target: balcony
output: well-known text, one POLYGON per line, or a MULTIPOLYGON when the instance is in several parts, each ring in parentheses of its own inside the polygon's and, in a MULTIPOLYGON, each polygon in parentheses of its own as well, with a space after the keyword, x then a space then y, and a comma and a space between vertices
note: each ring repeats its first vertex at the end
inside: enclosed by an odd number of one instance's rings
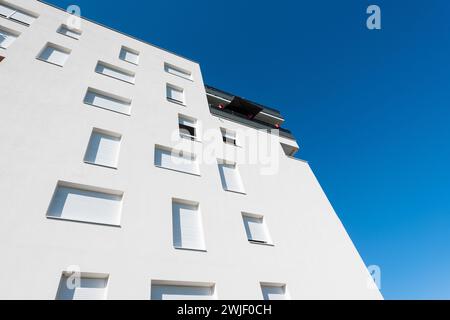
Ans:
POLYGON ((284 123, 284 119, 278 110, 264 106, 246 99, 236 96, 209 86, 206 86, 206 92, 211 114, 235 122, 260 130, 266 130, 270 132, 274 130, 279 130, 280 136, 291 140, 296 140, 292 133, 288 130, 280 127, 284 123))

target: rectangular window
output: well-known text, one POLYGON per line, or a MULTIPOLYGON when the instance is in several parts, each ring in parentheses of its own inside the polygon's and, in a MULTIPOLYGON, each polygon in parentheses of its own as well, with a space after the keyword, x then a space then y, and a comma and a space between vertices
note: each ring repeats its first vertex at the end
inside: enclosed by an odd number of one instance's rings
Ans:
POLYGON ((289 300, 290 298, 288 293, 286 289, 286 285, 284 284, 265 283, 261 283, 261 288, 264 300, 289 300))
POLYGON ((219 160, 218 165, 221 178, 222 185, 224 190, 239 193, 245 194, 244 187, 236 163, 229 163, 219 160))
POLYGON ((88 274, 86 273, 76 274, 69 272, 64 272, 61 277, 57 293, 56 300, 106 300, 107 294, 108 275, 96 274, 88 274))
POLYGON ((249 241, 255 243, 267 244, 271 244, 271 241, 267 227, 264 220, 264 216, 259 216, 247 214, 243 214, 243 220, 246 233, 249 241))
POLYGON ((167 281, 152 281, 151 290, 151 300, 213 300, 217 299, 215 291, 215 284, 209 283, 180 282, 167 281))
POLYGON ((107 131, 95 128, 92 133, 90 139, 87 150, 85 155, 84 160, 87 163, 113 168, 117 168, 118 163, 121 140, 121 135, 107 131))
POLYGON ((176 249, 185 249, 205 251, 206 250, 205 246, 201 216, 198 203, 181 200, 173 200, 172 207, 173 235, 173 244, 176 249))
POLYGON ((59 182, 57 186, 47 213, 47 218, 93 223, 116 226, 120 226, 122 204, 123 192, 115 191, 63 182, 59 182))
POLYGON ((31 25, 37 17, 34 15, 27 13, 23 10, 15 8, 5 4, 0 4, 0 16, 2 16, 13 21, 18 22, 27 26, 31 25))
POLYGON ((133 84, 135 83, 135 73, 132 72, 112 65, 101 61, 99 61, 96 67, 95 71, 100 74, 107 76, 133 84))
POLYGON ((41 52, 38 57, 38 59, 52 64, 60 66, 64 66, 69 57, 71 50, 51 43, 48 43, 44 49, 41 52))
POLYGON ((223 136, 223 142, 227 144, 231 144, 232 145, 237 146, 236 132, 232 131, 228 129, 221 128, 222 138, 223 136))
POLYGON ((119 58, 124 61, 137 65, 139 64, 139 52, 135 50, 126 47, 122 47, 120 53, 119 58))
POLYGON ((98 90, 91 88, 89 88, 85 97, 84 103, 89 105, 127 115, 131 115, 131 100, 111 94, 98 90))
POLYGON ((191 72, 188 71, 175 66, 167 63, 165 63, 164 68, 165 66, 165 71, 169 73, 186 79, 191 80, 192 80, 192 76, 191 72))
POLYGON ((19 33, 12 30, 6 28, 0 27, 0 48, 6 49, 18 38, 19 34, 19 33))
POLYGON ((179 115, 179 124, 180 136, 184 138, 192 140, 196 140, 197 128, 197 120, 183 115, 179 115))
POLYGON ((184 105, 185 104, 184 91, 183 89, 169 84, 167 84, 167 90, 166 88, 167 94, 167 98, 169 101, 184 105))
POLYGON ((81 39, 82 31, 77 29, 71 28, 64 24, 58 28, 57 32, 61 34, 77 40, 81 39))
POLYGON ((199 175, 199 166, 195 155, 182 151, 172 149, 160 146, 155 146, 155 166, 173 170, 196 175, 199 175))

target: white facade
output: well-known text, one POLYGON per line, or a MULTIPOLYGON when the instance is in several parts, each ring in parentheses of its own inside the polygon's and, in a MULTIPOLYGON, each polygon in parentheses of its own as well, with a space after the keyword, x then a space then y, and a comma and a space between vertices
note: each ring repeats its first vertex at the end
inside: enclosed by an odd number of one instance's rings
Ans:
MULTIPOLYGON (((307 163, 287 156, 282 149, 297 149, 296 141, 282 136, 276 150, 272 150, 278 164, 277 172, 263 175, 260 165, 237 160, 252 151, 252 145, 238 133, 256 130, 246 125, 211 114, 199 64, 83 19, 79 30, 67 30, 71 17, 63 11, 35 0, 0 1, 0 34, 12 35, 0 49, 0 80, 2 113, 0 117, 0 299, 44 299, 67 298, 132 299, 171 298, 238 299, 382 299, 379 291, 370 286, 368 271, 307 163), (174 133, 178 132, 181 116, 194 120, 196 138, 174 141, 174 133), (208 143, 203 132, 217 130, 217 154, 213 162, 205 163, 202 154, 208 143), (72 288, 64 288, 65 279, 71 277, 71 269, 81 272, 81 281, 72 288), (163 150, 175 151, 185 162, 166 156, 163 150), (222 142, 221 129, 227 129, 227 143, 222 142)), ((274 117, 261 111, 258 117, 270 119, 274 117)))

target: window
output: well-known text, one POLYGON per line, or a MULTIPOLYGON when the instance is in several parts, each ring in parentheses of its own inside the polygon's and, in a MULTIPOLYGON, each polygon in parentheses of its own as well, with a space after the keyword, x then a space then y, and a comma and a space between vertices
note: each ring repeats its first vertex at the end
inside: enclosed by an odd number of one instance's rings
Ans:
POLYGON ((192 80, 192 76, 191 72, 188 71, 172 65, 167 63, 165 63, 164 67, 166 72, 189 80, 192 80))
POLYGON ((0 62, 1 62, 6 58, 4 56, 0 56, 0 62))
POLYGON ((205 246, 201 216, 198 203, 181 200, 173 200, 172 205, 173 236, 173 244, 176 249, 187 249, 204 251, 206 250, 205 246))
POLYGON ((192 140, 196 140, 196 136, 197 130, 196 125, 197 127, 197 120, 194 119, 183 115, 179 115, 179 124, 180 136, 184 138, 192 140))
POLYGON ((217 299, 215 291, 215 284, 209 283, 203 283, 164 281, 152 281, 151 290, 151 299, 154 300, 213 300, 217 299))
POLYGON ((271 244, 271 240, 263 216, 252 215, 248 214, 243 214, 243 220, 248 240, 253 243, 267 244, 271 244))
POLYGON ((123 193, 118 191, 114 191, 62 182, 59 182, 57 186, 47 213, 48 218, 94 223, 107 225, 120 226, 123 193))
POLYGON ((155 151, 155 166, 168 169, 182 172, 197 175, 199 175, 199 167, 195 155, 182 151, 175 150, 168 148, 160 146, 156 146, 155 151))
POLYGON ((104 92, 93 88, 89 88, 85 97, 84 103, 89 105, 127 115, 130 115, 131 109, 131 100, 104 92))
POLYGON ((244 188, 237 166, 237 164, 233 163, 229 163, 219 160, 218 165, 221 178, 222 185, 224 190, 244 194, 245 192, 244 188))
POLYGON ((38 59, 52 64, 60 66, 64 66, 71 52, 71 50, 62 47, 51 43, 48 43, 44 49, 41 52, 38 57, 38 59))
POLYGON ((36 18, 36 16, 28 13, 20 9, 15 8, 5 4, 1 3, 0 6, 0 16, 2 16, 6 18, 25 25, 28 26, 32 24, 36 18))
POLYGON ((236 132, 232 131, 227 129, 221 128, 222 138, 223 136, 223 142, 229 144, 236 146, 237 145, 236 132))
POLYGON ((184 105, 185 104, 184 97, 184 90, 181 88, 168 84, 167 85, 167 98, 169 101, 184 105))
POLYGON ((264 300, 289 300, 290 298, 288 293, 286 289, 286 285, 284 284, 265 283, 261 283, 261 288, 264 300))
POLYGON ((99 129, 94 129, 91 135, 87 150, 85 155, 84 160, 87 163, 113 168, 117 168, 121 139, 121 135, 103 130, 99 129))
POLYGON ((106 300, 107 292, 108 276, 99 274, 89 274, 85 273, 77 274, 70 272, 64 272, 61 277, 61 278, 57 293, 56 300, 106 300))
POLYGON ((0 27, 0 48, 7 49, 18 37, 19 35, 20 34, 12 30, 6 28, 0 27))
POLYGON ((82 31, 77 29, 71 28, 68 26, 64 24, 62 25, 61 25, 57 31, 57 32, 61 34, 77 40, 81 39, 82 31))
POLYGON ((133 84, 135 83, 135 75, 133 72, 125 70, 101 61, 99 61, 96 67, 95 71, 100 74, 107 76, 133 84))
POLYGON ((126 47, 122 47, 120 53, 119 58, 124 61, 137 65, 139 64, 139 52, 135 50, 126 47))

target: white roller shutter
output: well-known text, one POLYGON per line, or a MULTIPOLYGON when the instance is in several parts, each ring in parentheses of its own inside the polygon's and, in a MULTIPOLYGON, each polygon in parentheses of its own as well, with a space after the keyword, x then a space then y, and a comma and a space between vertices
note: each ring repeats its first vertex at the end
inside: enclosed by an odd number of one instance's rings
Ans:
POLYGON ((36 18, 24 12, 18 11, 17 11, 13 13, 10 18, 11 19, 22 22, 23 23, 27 25, 31 25, 35 20, 36 18))
POLYGON ((183 70, 182 69, 169 64, 165 64, 165 71, 174 75, 187 79, 191 80, 192 78, 192 76, 190 72, 183 70))
POLYGON ((167 85, 167 98, 174 100, 181 103, 184 103, 184 94, 183 90, 179 89, 169 85, 167 85))
POLYGON ((85 158, 85 161, 91 163, 104 166, 116 168, 118 162, 121 138, 97 131, 93 130, 89 143, 85 158))
POLYGON ((64 65, 68 59, 69 55, 69 53, 61 50, 57 48, 50 45, 46 45, 48 46, 40 53, 39 59, 61 66, 65 66, 64 65))
POLYGON ((79 40, 81 36, 81 32, 79 31, 74 30, 70 29, 66 26, 64 26, 64 25, 60 27, 58 31, 60 33, 67 36, 79 40))
POLYGON ((155 152, 155 165, 161 167, 165 168, 184 172, 194 174, 199 174, 199 169, 198 164, 193 155, 181 154, 178 152, 174 152, 170 150, 156 147, 155 152))
POLYGON ((289 299, 286 293, 286 289, 285 286, 278 286, 262 285, 261 288, 262 288, 263 296, 264 300, 287 300, 289 299))
POLYGON ((101 62, 99 62, 96 67, 96 72, 104 75, 124 81, 133 84, 135 83, 135 75, 131 73, 125 72, 117 68, 101 62))
POLYGON ((261 242, 268 243, 269 241, 268 233, 262 217, 260 218, 253 217, 247 216, 244 215, 243 218, 246 231, 248 238, 248 240, 261 242))
POLYGON ((220 163, 218 164, 219 168, 219 171, 221 176, 223 188, 226 190, 231 191, 242 193, 245 193, 244 187, 239 173, 236 165, 234 164, 230 164, 220 163))
POLYGON ((84 101, 88 104, 98 107, 114 111, 123 114, 130 115, 131 107, 131 102, 117 99, 111 96, 107 96, 106 94, 100 93, 90 89, 87 93, 84 101))
POLYGON ((120 225, 122 199, 121 195, 110 194, 62 186, 58 186, 54 195, 48 211, 47 216, 51 218, 58 218, 68 220, 79 221, 112 225, 120 225))
POLYGON ((176 202, 173 202, 173 237, 174 247, 179 248, 199 250, 205 250, 205 246, 202 223, 198 205, 193 205, 176 202))
POLYGON ((139 54, 123 47, 120 52, 120 59, 131 63, 137 65, 138 65, 139 61, 139 54))
POLYGON ((17 38, 17 36, 5 30, 0 29, 0 47, 5 49, 9 47, 17 38))
POLYGON ((151 299, 154 300, 213 300, 215 299, 213 287, 191 286, 162 285, 153 285, 151 292, 151 299))
POLYGON ((60 285, 58 291, 57 300, 106 300, 107 288, 107 278, 92 278, 82 277, 78 282, 70 280, 68 276, 63 275, 61 279, 60 285))
POLYGON ((0 4, 0 15, 4 16, 4 17, 8 18, 13 14, 17 11, 16 10, 2 4, 0 4))

